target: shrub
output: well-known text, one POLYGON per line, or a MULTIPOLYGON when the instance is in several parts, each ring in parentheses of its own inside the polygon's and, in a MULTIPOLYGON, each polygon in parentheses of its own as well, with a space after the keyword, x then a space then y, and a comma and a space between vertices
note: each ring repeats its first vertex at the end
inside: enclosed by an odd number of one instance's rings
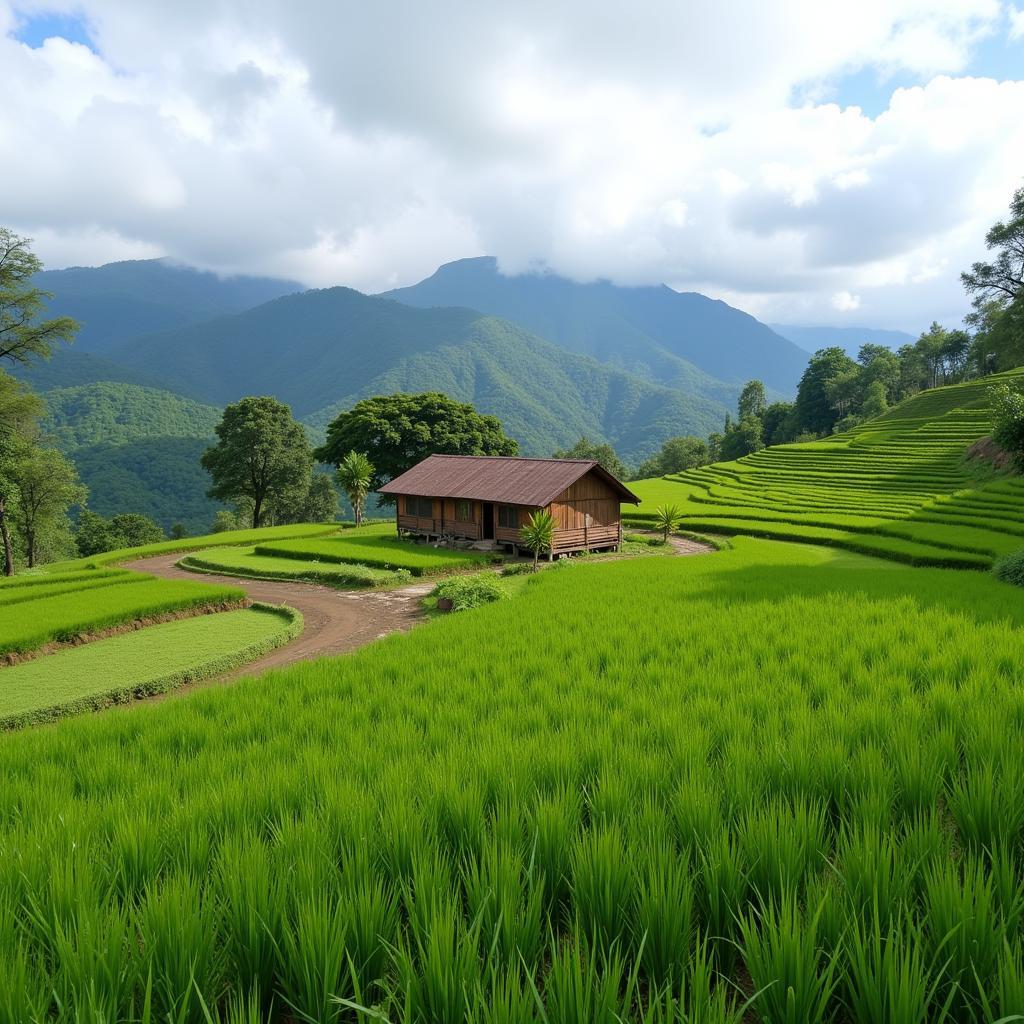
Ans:
POLYGON ((511 563, 503 567, 500 572, 501 576, 514 576, 532 572, 533 568, 531 564, 527 562, 511 563))
POLYGON ((454 611, 466 610, 499 600, 508 596, 495 575, 488 573, 471 576, 450 578, 439 583, 434 592, 436 597, 451 599, 454 611))
POLYGON ((1024 549, 1005 556, 995 563, 993 570, 994 575, 1000 580, 1017 586, 1024 587, 1024 549))

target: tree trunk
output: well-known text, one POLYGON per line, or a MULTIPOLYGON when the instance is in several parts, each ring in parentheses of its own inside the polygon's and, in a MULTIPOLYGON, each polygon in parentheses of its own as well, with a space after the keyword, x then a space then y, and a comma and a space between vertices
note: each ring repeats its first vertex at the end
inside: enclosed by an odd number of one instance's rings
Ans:
POLYGON ((0 495, 0 534, 2 537, 4 552, 4 576, 12 576, 14 572, 13 550, 7 518, 6 509, 6 499, 0 495))
POLYGON ((360 526, 362 521, 363 507, 363 503, 361 499, 357 499, 353 504, 354 519, 356 527, 360 526))
POLYGON ((32 531, 27 533, 26 537, 27 557, 27 563, 29 569, 34 568, 35 558, 35 546, 36 540, 34 531, 32 531))
POLYGON ((252 522, 253 529, 259 528, 262 509, 262 496, 258 497, 254 497, 254 504, 252 522))

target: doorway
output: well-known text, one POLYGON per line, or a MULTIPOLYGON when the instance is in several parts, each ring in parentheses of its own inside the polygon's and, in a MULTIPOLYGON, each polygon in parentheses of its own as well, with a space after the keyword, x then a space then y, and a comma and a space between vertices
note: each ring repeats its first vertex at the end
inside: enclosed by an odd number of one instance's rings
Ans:
POLYGON ((494 506, 490 503, 482 503, 482 539, 489 540, 494 540, 494 506))

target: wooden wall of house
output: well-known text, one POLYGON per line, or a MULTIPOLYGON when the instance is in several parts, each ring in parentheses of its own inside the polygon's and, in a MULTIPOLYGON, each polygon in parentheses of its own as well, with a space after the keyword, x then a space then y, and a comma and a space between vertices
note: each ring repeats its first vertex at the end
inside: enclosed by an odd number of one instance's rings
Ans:
POLYGON ((616 491, 592 471, 570 486, 552 502, 550 507, 556 528, 561 531, 582 530, 586 524, 586 515, 591 515, 589 526, 600 527, 617 526, 620 520, 620 500, 616 491))

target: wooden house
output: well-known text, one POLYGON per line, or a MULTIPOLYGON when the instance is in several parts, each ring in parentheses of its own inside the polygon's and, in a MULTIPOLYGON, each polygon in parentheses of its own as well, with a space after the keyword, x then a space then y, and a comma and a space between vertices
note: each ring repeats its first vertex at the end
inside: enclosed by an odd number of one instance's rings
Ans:
POLYGON ((639 499, 596 461, 507 457, 432 455, 378 489, 379 493, 394 496, 397 504, 397 527, 400 534, 419 535, 430 539, 449 538, 491 543, 518 552, 521 528, 535 511, 546 510, 552 514, 555 525, 552 555, 589 550, 618 548, 622 538, 620 502, 639 504, 639 499))

